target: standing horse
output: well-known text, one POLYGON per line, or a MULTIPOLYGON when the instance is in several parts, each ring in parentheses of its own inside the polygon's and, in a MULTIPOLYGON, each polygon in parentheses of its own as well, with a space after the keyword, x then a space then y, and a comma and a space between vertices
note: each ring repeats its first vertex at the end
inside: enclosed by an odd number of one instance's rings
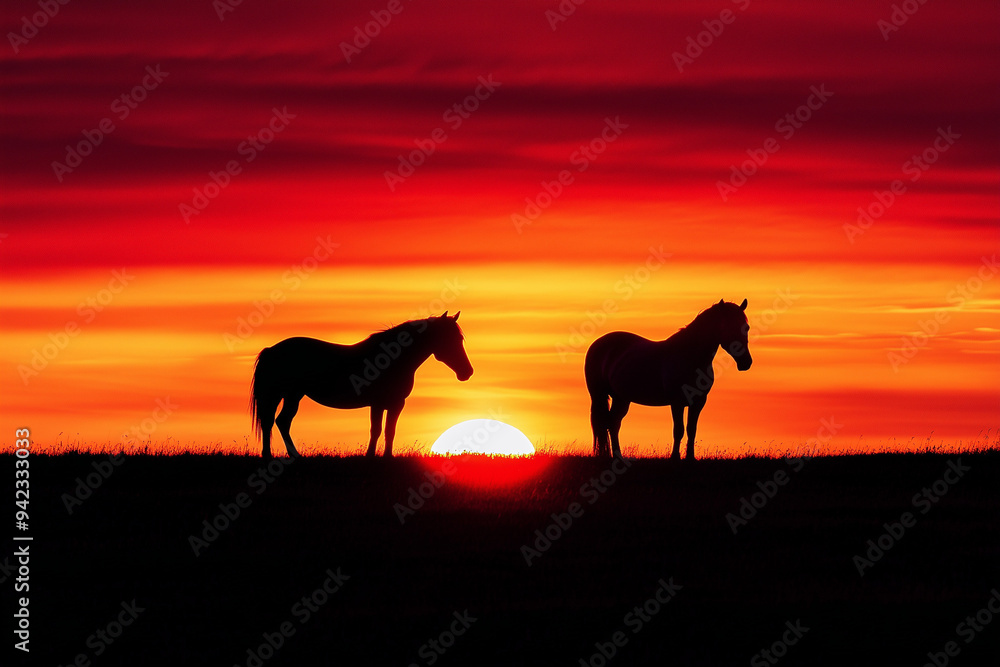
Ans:
POLYGON ((585 379, 592 400, 591 415, 595 455, 621 457, 619 434, 622 421, 632 402, 649 406, 671 406, 674 442, 671 458, 678 459, 684 428, 684 408, 688 407, 686 459, 694 459, 694 446, 698 417, 706 402, 708 393, 714 383, 713 360, 720 345, 733 357, 740 371, 748 370, 753 362, 748 347, 749 324, 745 314, 747 303, 745 298, 741 305, 722 301, 701 312, 690 324, 663 341, 652 341, 628 332, 615 332, 604 335, 591 345, 585 358, 585 379))
POLYGON ((290 435, 290 424, 304 395, 327 407, 346 409, 370 407, 370 437, 367 456, 374 456, 382 427, 383 413, 388 412, 385 422, 385 456, 390 458, 397 421, 406 399, 412 391, 416 369, 432 355, 453 370, 460 381, 468 380, 474 372, 463 345, 464 336, 457 322, 459 313, 449 318, 446 311, 442 316, 410 321, 376 333, 353 345, 342 345, 304 337, 289 338, 261 351, 256 360, 251 386, 250 406, 254 430, 263 443, 262 457, 270 458, 271 427, 276 424, 290 456, 298 456, 290 435), (282 409, 275 419, 275 411, 283 400, 282 409))

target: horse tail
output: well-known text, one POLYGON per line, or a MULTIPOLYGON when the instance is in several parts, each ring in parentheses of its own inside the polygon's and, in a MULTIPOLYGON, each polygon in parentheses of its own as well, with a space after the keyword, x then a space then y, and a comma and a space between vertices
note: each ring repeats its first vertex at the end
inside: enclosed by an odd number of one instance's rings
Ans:
MULTIPOLYGON (((264 422, 267 417, 260 404, 265 400, 268 389, 273 388, 274 382, 272 365, 269 361, 271 352, 271 348, 266 347, 258 354, 254 363, 254 368, 250 385, 250 399, 249 404, 253 430, 257 440, 262 440, 265 426, 264 422)), ((269 416, 273 419, 273 414, 269 416)))
POLYGON ((609 433, 611 423, 610 406, 609 408, 610 393, 605 384, 598 369, 599 363, 596 358, 595 348, 593 344, 586 355, 585 364, 585 376, 587 388, 591 398, 591 405, 590 418, 593 435, 593 452, 595 456, 609 456, 611 452, 609 433))
POLYGON ((590 414, 593 437, 593 452, 595 456, 608 456, 610 452, 610 442, 609 438, 610 418, 609 399, 608 395, 598 396, 591 394, 591 410, 590 414))

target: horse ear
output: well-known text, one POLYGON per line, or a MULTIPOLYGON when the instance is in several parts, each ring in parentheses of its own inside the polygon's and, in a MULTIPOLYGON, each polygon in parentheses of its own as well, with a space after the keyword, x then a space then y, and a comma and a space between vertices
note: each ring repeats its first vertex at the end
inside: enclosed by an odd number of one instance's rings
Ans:
POLYGON ((441 317, 443 318, 448 316, 448 311, 445 311, 441 317))
POLYGON ((455 316, 452 317, 453 321, 457 321, 461 311, 458 311, 455 316))
POLYGON ((718 305, 722 305, 724 303, 724 299, 721 299, 721 297, 718 305))
POLYGON ((748 302, 746 298, 745 298, 742 303, 740 307, 741 309, 745 311, 748 305, 748 302))

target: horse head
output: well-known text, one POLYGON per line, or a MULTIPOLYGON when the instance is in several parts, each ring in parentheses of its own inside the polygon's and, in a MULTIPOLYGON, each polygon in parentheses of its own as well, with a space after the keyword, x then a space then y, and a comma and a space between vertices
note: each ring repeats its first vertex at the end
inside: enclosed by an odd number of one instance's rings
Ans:
POLYGON ((734 303, 727 303, 721 300, 715 307, 719 312, 719 343, 733 358, 736 362, 738 370, 745 371, 751 367, 753 361, 748 346, 748 340, 749 324, 745 313, 748 303, 747 298, 738 306, 734 303))
POLYGON ((464 348, 464 335, 457 322, 460 312, 453 316, 449 317, 447 311, 442 316, 428 318, 429 330, 433 338, 431 349, 435 359, 443 363, 456 373, 458 381, 467 381, 473 373, 473 368, 464 348))

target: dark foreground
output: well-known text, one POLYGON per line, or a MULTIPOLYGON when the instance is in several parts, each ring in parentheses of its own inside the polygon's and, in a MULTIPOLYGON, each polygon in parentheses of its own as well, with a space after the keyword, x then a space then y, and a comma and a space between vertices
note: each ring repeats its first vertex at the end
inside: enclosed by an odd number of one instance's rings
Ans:
MULTIPOLYGON (((700 461, 691 466, 660 460, 639 460, 621 474, 609 472, 609 462, 583 458, 554 458, 528 482, 502 487, 468 485, 459 470, 438 489, 427 483, 428 460, 303 459, 274 476, 255 476, 261 460, 221 456, 129 457, 80 503, 67 500, 106 457, 72 455, 31 458, 30 658, 13 649, 16 565, 11 541, 0 555, 5 605, 3 664, 62 665, 459 665, 922 665, 926 664, 991 665, 1000 648, 1000 454, 894 455, 813 459, 800 468, 784 460, 700 461), (764 505, 744 524, 736 524, 742 497, 764 505), (412 491, 412 507, 423 490, 423 506, 399 516, 412 491)), ((13 489, 14 458, 3 456, 7 488, 13 489)), ((528 462, 497 462, 509 469, 528 462)))

